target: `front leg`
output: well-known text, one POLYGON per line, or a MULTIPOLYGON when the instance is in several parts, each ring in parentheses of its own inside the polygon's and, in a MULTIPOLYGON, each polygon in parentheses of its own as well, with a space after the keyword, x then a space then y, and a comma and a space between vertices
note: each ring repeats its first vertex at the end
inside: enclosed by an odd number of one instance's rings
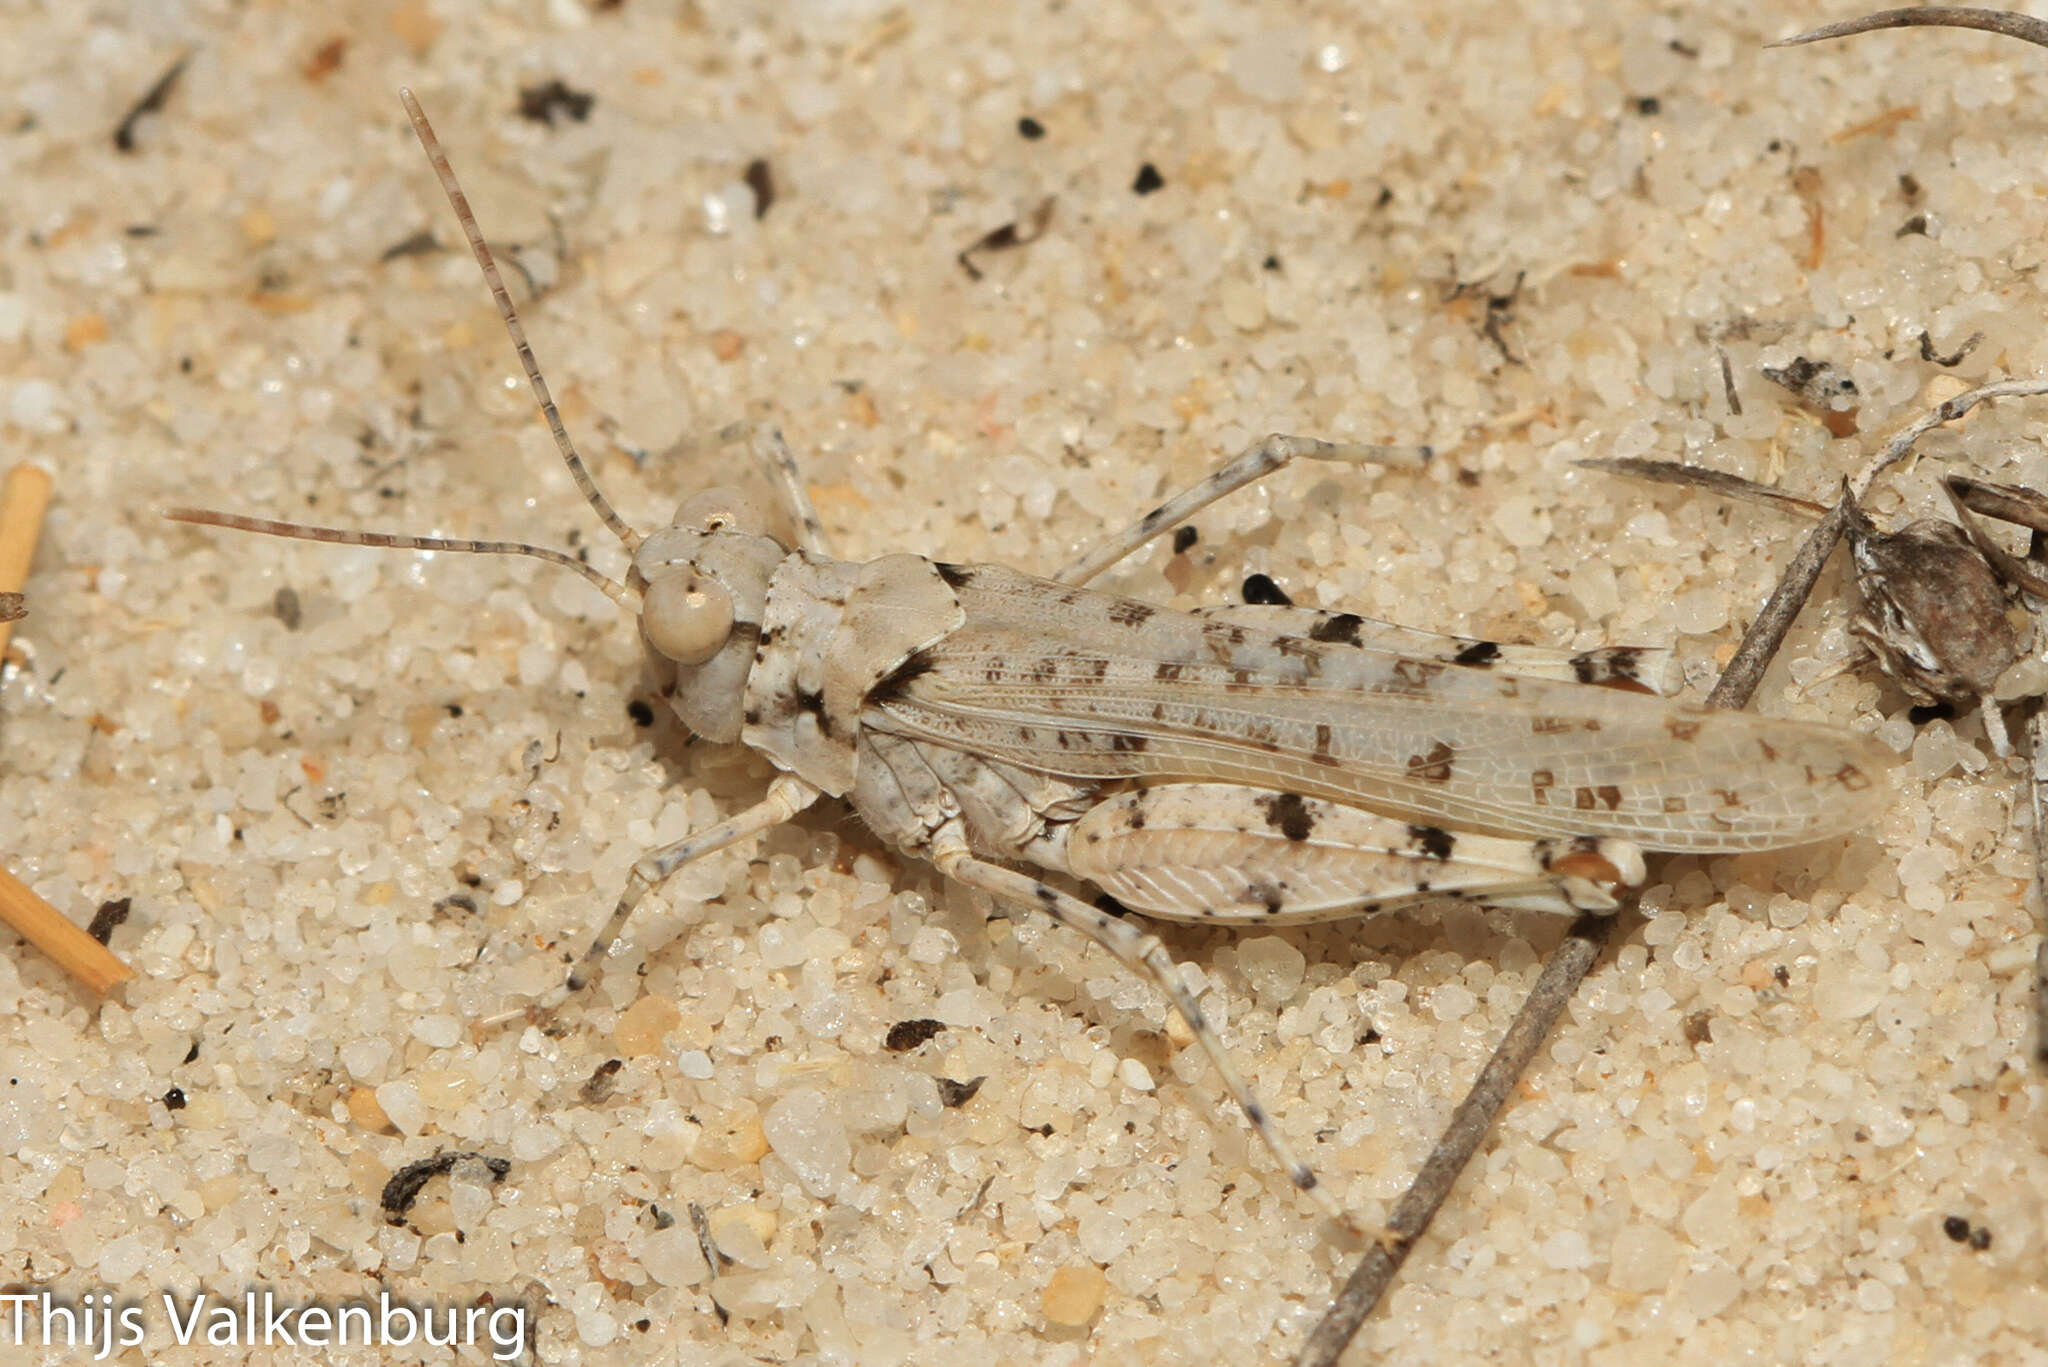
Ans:
POLYGON ((815 802, 821 794, 816 787, 785 773, 772 781, 765 799, 733 817, 652 852, 637 861, 610 918, 578 960, 559 995, 564 998, 580 991, 594 978, 596 971, 642 898, 683 865, 727 847, 747 837, 777 827, 815 802))
POLYGON ((1132 525, 1098 543, 1055 575, 1057 582, 1082 586, 1096 575, 1216 501, 1300 459, 1359 464, 1372 463, 1407 468, 1420 468, 1432 458, 1432 448, 1330 442, 1313 438, 1271 434, 1216 470, 1200 482, 1157 506, 1132 525))
POLYGON ((528 1008, 509 1010, 479 1021, 474 1030, 480 1035, 506 1025, 538 1019, 560 1008, 593 981, 604 958, 645 895, 683 865, 730 846, 747 837, 772 829, 810 806, 821 794, 816 787, 785 773, 772 781, 764 800, 730 818, 645 855, 637 861, 610 917, 575 963, 564 984, 528 1008))

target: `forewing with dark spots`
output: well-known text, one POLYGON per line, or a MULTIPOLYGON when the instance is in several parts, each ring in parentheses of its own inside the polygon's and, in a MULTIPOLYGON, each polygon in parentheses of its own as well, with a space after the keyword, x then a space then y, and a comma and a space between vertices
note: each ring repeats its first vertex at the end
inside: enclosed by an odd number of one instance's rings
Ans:
POLYGON ((1874 743, 1836 728, 1691 706, 1631 692, 1532 678, 1263 629, 1245 615, 1181 614, 1086 590, 1074 590, 999 567, 979 566, 957 591, 966 622, 928 653, 928 664, 908 686, 870 700, 865 726, 1078 780, 1221 782, 1348 803, 1412 823, 1503 837, 1595 836, 1628 840, 1655 849, 1726 852, 1774 848, 1850 833, 1872 819, 1887 755, 1874 743))

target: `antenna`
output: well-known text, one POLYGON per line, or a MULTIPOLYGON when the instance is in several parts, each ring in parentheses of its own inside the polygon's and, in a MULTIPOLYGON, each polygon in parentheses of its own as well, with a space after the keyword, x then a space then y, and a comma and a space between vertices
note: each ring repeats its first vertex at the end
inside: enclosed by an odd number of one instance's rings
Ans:
MULTIPOLYGON (((588 505, 631 552, 641 545, 645 537, 625 523, 596 486, 560 418, 494 260, 455 174, 421 107, 409 89, 401 88, 400 96, 415 131, 456 214, 481 269, 565 464, 588 505)), ((564 552, 520 542, 424 537, 401 534, 346 530, 179 506, 163 513, 169 520, 335 544, 423 551, 517 555, 540 559, 575 571, 617 604, 636 609, 639 595, 564 552)))
POLYGON ((424 551, 520 555, 539 559, 574 570, 620 606, 635 607, 639 598, 631 590, 564 552, 525 543, 428 537, 329 528, 187 507, 167 508, 162 515, 169 520, 335 544, 424 551))
POLYGON ((399 96, 419 140, 460 223, 521 362, 530 385, 568 470, 587 503, 629 552, 637 549, 645 537, 625 523, 599 490, 564 427, 489 248, 451 166, 421 106, 409 88, 400 87, 399 96))

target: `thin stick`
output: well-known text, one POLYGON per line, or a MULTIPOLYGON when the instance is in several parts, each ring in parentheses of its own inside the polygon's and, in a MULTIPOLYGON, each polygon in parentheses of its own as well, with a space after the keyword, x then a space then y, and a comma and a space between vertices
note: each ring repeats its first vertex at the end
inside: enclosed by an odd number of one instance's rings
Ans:
POLYGON ((2040 939, 2037 945, 2034 988, 2035 1050, 2037 1063, 2048 1067, 2048 707, 2036 712, 2029 725, 2032 748, 2031 785, 2036 871, 2031 891, 2040 939))
POLYGON ((2048 47, 2048 22, 2022 14, 1981 8, 1928 6, 1888 10, 1816 28, 1766 45, 1770 47, 1788 47, 1880 30, 1918 26, 1937 26, 1987 31, 2048 47))
POLYGON ((490 250, 449 161, 416 98, 408 88, 400 88, 399 95, 416 134, 461 225, 523 367, 530 386, 564 462, 587 504, 631 552, 644 540, 643 535, 626 524, 598 488, 568 434, 537 363, 490 250))
POLYGON ((1744 499, 1803 514, 1818 516, 1827 512, 1828 505, 1794 495, 1782 490, 1712 468, 1672 461, 1631 458, 1587 458, 1575 461, 1578 466, 1642 480, 1701 489, 1726 497, 1744 499))
MULTIPOLYGON (((51 476, 37 465, 22 463, 14 466, 0 482, 0 596, 19 594, 25 583, 51 493, 51 476)), ((0 611, 0 655, 4 653, 11 636, 10 616, 0 611)))
POLYGON ((42 951, 95 994, 104 997, 116 986, 136 976, 135 971, 5 869, 0 868, 0 920, 42 951))
POLYGON ((1936 427, 1960 418, 1981 402, 2002 397, 2029 397, 2048 394, 2048 378, 2000 380, 1945 400, 1895 433, 1883 449, 1848 481, 1849 491, 1860 503, 1879 474, 1906 456, 1921 436, 1936 427))

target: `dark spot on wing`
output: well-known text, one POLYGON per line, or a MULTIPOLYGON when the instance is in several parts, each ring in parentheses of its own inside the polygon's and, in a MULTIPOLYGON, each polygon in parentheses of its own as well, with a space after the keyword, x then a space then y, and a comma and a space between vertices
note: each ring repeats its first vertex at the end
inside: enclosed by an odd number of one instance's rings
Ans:
POLYGON ((933 567, 945 583, 956 589, 964 587, 973 581, 973 567, 936 561, 933 567))
POLYGON ((1356 614, 1346 613, 1338 613, 1325 616, 1307 632, 1309 639, 1320 642, 1355 646, 1361 643, 1363 619, 1356 614))
POLYGON ((1260 797, 1256 802, 1270 826, 1291 841, 1304 841, 1311 835, 1316 823, 1315 813, 1299 795, 1291 793, 1277 793, 1260 797))
POLYGON ((1119 625, 1135 628, 1141 625, 1157 614, 1156 609, 1144 603, 1127 599, 1116 599, 1107 607, 1106 614, 1108 620, 1119 625))
POLYGON ((1203 630, 1204 636, 1212 641, 1219 640, 1232 647, 1242 647, 1248 638, 1243 628, 1229 623, 1213 621, 1204 623, 1203 630))
POLYGON ((1405 657, 1394 657, 1391 668, 1392 682, 1388 687, 1389 691, 1428 692, 1435 678, 1443 673, 1447 666, 1439 662, 1422 660, 1405 657))
POLYGON ((1246 885, 1243 895, 1246 901, 1260 905, 1266 914, 1276 914, 1284 908, 1284 898, 1280 886, 1269 880, 1254 880, 1246 885))
POLYGON ((1449 832, 1439 827, 1423 825, 1410 825, 1407 830, 1415 848, 1424 855, 1440 862, 1448 860, 1455 846, 1455 837, 1449 832))
POLYGON ((1332 727, 1326 723, 1318 723, 1315 729, 1312 758, 1319 763, 1333 766, 1341 761, 1333 754, 1334 738, 1332 727))
POLYGON ((1470 667, 1486 667, 1498 660, 1501 654, 1500 646, 1492 642, 1477 641, 1460 650, 1453 658, 1453 663, 1470 667))
POLYGON ((1425 755, 1410 755, 1407 760, 1407 768, 1410 777, 1416 780, 1435 783, 1446 783, 1451 778, 1455 753, 1454 749, 1445 742, 1437 741, 1425 755))

